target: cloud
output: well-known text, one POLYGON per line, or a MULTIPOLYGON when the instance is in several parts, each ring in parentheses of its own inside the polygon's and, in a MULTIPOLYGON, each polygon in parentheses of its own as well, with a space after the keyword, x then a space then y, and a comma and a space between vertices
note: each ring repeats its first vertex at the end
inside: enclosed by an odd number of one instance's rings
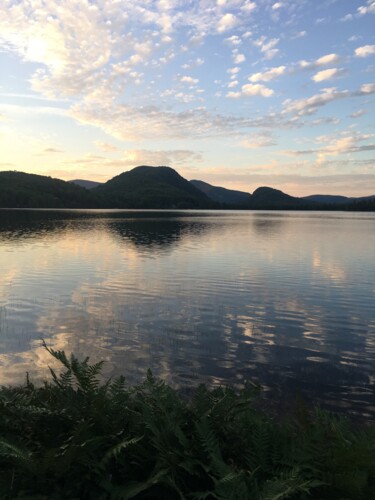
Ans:
POLYGON ((232 35, 232 36, 225 39, 224 41, 228 44, 234 46, 238 46, 242 44, 242 41, 240 37, 236 35, 232 35))
POLYGON ((346 22, 350 21, 354 19, 354 17, 351 13, 347 14, 341 18, 340 19, 341 22, 346 22))
POLYGON ((285 73, 286 69, 286 66, 278 66, 280 67, 275 67, 268 70, 262 73, 256 73, 250 76, 248 79, 252 82, 264 81, 267 82, 277 78, 285 73))
POLYGON ((120 150, 118 147, 110 143, 100 141, 96 141, 95 144, 97 147, 99 149, 104 152, 116 152, 120 150))
MULTIPOLYGON (((238 135, 243 129, 260 126, 267 126, 274 121, 268 117, 252 118, 220 115, 216 113, 211 113, 202 107, 176 112, 161 109, 155 106, 145 106, 141 108, 125 104, 103 103, 93 106, 89 103, 79 103, 71 108, 70 115, 78 122, 98 127, 111 136, 121 140, 132 141, 164 139, 201 139, 207 137, 226 137, 232 135, 238 135)), ((251 95, 255 95, 263 89, 259 89, 251 95)))
POLYGON ((323 89, 321 93, 312 96, 308 98, 293 100, 286 100, 284 103, 284 113, 294 113, 299 116, 310 115, 316 112, 318 108, 323 106, 333 101, 349 97, 351 95, 349 91, 345 90, 343 91, 339 91, 335 89, 323 89))
POLYGON ((350 114, 350 117, 353 118, 358 118, 364 115, 368 112, 366 109, 361 109, 359 110, 358 110, 350 114))
POLYGON ((65 151, 51 147, 47 147, 49 148, 45 148, 42 153, 44 154, 57 153, 62 153, 65 151))
POLYGON ((251 149, 255 149, 273 146, 276 145, 276 141, 270 132, 262 132, 264 133, 254 134, 247 138, 241 141, 241 145, 246 148, 251 149))
POLYGON ((323 56, 322 56, 314 61, 307 61, 303 60, 299 62, 299 65, 301 69, 315 69, 325 65, 332 64, 338 62, 339 62, 340 59, 338 55, 334 53, 330 53, 323 56))
POLYGON ((246 58, 244 54, 235 54, 234 53, 233 60, 235 64, 240 64, 244 62, 245 62, 246 58))
POLYGON ((257 8, 257 4, 256 3, 249 0, 245 0, 245 1, 241 7, 241 11, 245 12, 246 13, 250 13, 257 8))
POLYGON ((359 90, 354 91, 342 90, 340 91, 335 88, 330 88, 322 89, 322 92, 307 98, 294 100, 288 99, 284 102, 284 108, 281 114, 292 113, 299 117, 313 114, 321 107, 331 102, 351 97, 357 97, 366 96, 375 93, 375 84, 362 84, 359 90))
POLYGON ((187 150, 158 150, 136 149, 132 149, 130 150, 126 150, 121 160, 123 165, 130 166, 135 166, 144 164, 149 165, 161 165, 165 166, 176 165, 183 165, 188 164, 191 162, 198 162, 202 161, 202 155, 198 152, 187 150))
POLYGON ((217 30, 219 33, 223 33, 233 28, 238 24, 238 20, 234 14, 230 13, 225 13, 221 18, 217 24, 217 30))
POLYGON ((195 84, 199 83, 199 79, 194 78, 190 76, 182 76, 180 79, 180 80, 182 83, 186 83, 191 85, 195 85, 195 84))
POLYGON ((226 97, 233 98, 247 97, 254 96, 269 97, 274 94, 273 90, 261 84, 246 84, 241 87, 241 92, 229 92, 226 97))
POLYGON ((279 49, 275 48, 276 46, 279 42, 279 38, 266 39, 268 38, 264 36, 262 36, 253 42, 255 46, 259 48, 260 50, 264 55, 266 59, 270 59, 274 57, 279 51, 279 49))
POLYGON ((324 81, 329 80, 338 75, 343 71, 337 68, 330 68, 332 69, 328 69, 320 71, 311 77, 316 82, 320 82, 324 81))
POLYGON ((358 95, 370 94, 375 93, 375 83, 370 83, 372 84, 362 84, 360 88, 360 93, 359 91, 358 95))
POLYGON ((336 134, 332 136, 321 136, 317 138, 317 142, 325 144, 323 147, 315 149, 288 151, 286 153, 296 156, 301 156, 305 155, 316 154, 318 164, 321 164, 326 161, 327 157, 342 155, 342 154, 357 153, 375 150, 375 143, 365 144, 361 144, 370 140, 374 137, 374 134, 367 134, 353 133, 353 131, 345 131, 341 133, 341 137, 336 134))
POLYGON ((375 45, 364 45, 366 46, 357 47, 359 48, 355 49, 355 56, 358 57, 364 58, 375 54, 375 45))
POLYGON ((272 10, 277 10, 281 8, 282 6, 283 8, 283 4, 281 2, 277 2, 272 5, 272 10))
POLYGON ((291 38, 292 39, 297 39, 305 37, 307 35, 307 31, 303 30, 304 31, 300 31, 294 34, 291 38))
POLYGON ((368 6, 360 6, 357 10, 358 14, 361 16, 371 13, 371 14, 375 14, 375 2, 370 2, 372 1, 368 2, 368 6))

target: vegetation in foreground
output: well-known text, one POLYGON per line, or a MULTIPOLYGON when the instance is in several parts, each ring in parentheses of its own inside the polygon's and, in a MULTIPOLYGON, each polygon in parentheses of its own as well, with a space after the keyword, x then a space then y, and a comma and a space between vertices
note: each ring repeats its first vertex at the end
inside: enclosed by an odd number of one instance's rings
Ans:
POLYGON ((0 389, 0 498, 67 499, 240 499, 370 499, 375 489, 375 428, 352 430, 346 421, 319 411, 311 418, 305 413, 287 422, 275 421, 254 408, 252 404, 257 389, 250 386, 238 393, 229 388, 209 389, 199 385, 190 401, 186 401, 174 390, 148 372, 146 380, 137 387, 126 387, 124 377, 99 383, 102 363, 90 364, 88 358, 82 362, 72 355, 69 359, 63 351, 47 350, 64 365, 64 371, 58 375, 51 369, 52 380, 39 389, 27 379, 24 387, 0 389))

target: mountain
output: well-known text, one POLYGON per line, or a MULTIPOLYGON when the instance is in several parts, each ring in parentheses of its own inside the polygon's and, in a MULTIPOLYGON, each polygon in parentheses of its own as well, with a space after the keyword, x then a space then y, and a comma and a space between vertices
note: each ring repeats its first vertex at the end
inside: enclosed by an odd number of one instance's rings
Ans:
POLYGON ((73 180, 67 181, 69 182, 80 186, 87 189, 92 189, 102 184, 102 183, 94 181, 78 179, 73 180))
POLYGON ((358 198, 353 198, 325 195, 315 195, 299 198, 288 195, 279 190, 268 187, 260 187, 251 194, 215 186, 196 180, 189 182, 170 167, 140 166, 119 175, 103 184, 83 180, 65 181, 44 176, 13 171, 0 172, 0 208, 108 208, 153 209, 172 209, 187 208, 191 209, 226 208, 273 210, 332 210, 375 211, 375 195, 358 198))
POLYGON ((91 192, 84 188, 71 183, 49 177, 38 175, 14 171, 5 171, 0 173, 0 208, 93 208, 97 206, 97 202, 96 197, 91 192))
POLYGON ((123 173, 115 177, 104 184, 92 189, 91 192, 100 197, 105 206, 116 208, 159 208, 163 209, 188 208, 215 208, 214 203, 201 191, 181 176, 172 168, 164 166, 155 167, 147 166, 140 166, 123 173))
POLYGON ((301 198, 308 201, 313 201, 326 204, 343 204, 363 202, 370 201, 374 199, 375 195, 371 196, 360 197, 356 198, 336 195, 312 195, 301 198))
POLYGON ((211 185, 202 181, 192 179, 191 183, 207 195, 212 200, 228 207, 233 207, 245 209, 289 209, 310 208, 310 206, 317 207, 317 204, 309 200, 303 200, 286 194, 279 190, 268 187, 260 187, 251 194, 245 192, 228 189, 211 185))
POLYGON ((251 196, 251 208, 268 209, 273 209, 277 208, 284 209, 291 209, 302 208, 304 204, 302 200, 299 198, 288 195, 279 190, 273 188, 267 187, 260 187, 255 190, 251 196))
POLYGON ((248 193, 240 191, 227 189, 226 188, 214 186, 202 181, 198 180, 191 180, 190 183, 194 185, 198 189, 204 193, 212 200, 218 203, 223 204, 230 206, 241 206, 243 207, 248 206, 251 200, 251 195, 248 193))

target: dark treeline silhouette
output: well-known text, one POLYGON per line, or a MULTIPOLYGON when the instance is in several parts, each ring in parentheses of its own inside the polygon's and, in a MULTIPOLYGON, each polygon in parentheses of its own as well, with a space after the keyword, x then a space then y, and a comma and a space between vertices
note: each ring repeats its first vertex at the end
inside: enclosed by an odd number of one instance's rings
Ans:
POLYGON ((199 181, 187 181, 170 167, 159 167, 141 166, 117 176, 107 182, 88 189, 82 186, 82 181, 67 182, 49 177, 13 171, 0 172, 0 208, 89 208, 138 209, 205 209, 316 210, 336 210, 375 211, 375 196, 363 198, 351 198, 328 196, 313 196, 301 198, 291 196, 279 190, 268 187, 261 187, 255 190, 253 194, 218 187, 199 181))

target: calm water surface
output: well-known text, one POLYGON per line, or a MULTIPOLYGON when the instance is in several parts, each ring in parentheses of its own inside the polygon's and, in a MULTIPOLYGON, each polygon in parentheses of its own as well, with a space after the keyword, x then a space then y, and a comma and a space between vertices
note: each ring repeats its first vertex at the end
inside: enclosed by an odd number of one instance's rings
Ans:
POLYGON ((176 387, 188 388, 199 381, 213 385, 228 383, 240 386, 246 380, 259 381, 264 388, 265 397, 280 404, 299 395, 322 406, 369 418, 375 415, 374 391, 375 309, 375 214, 300 212, 253 212, 57 211, 0 211, 0 384, 23 382, 26 370, 35 379, 43 378, 53 361, 41 346, 41 338, 56 349, 106 360, 105 375, 125 374, 131 383, 141 380, 148 367, 176 387))

